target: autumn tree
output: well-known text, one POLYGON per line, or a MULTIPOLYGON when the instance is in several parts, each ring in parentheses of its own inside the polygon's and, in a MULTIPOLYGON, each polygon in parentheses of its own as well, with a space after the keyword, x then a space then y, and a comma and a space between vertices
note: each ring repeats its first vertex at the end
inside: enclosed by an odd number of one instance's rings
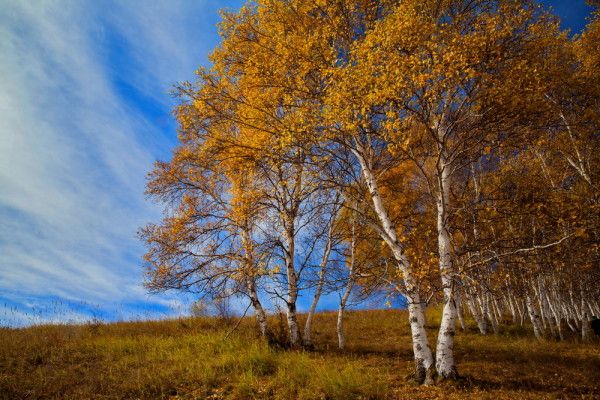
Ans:
POLYGON ((165 220, 143 230, 148 244, 148 286, 153 289, 198 288, 228 295, 245 294, 254 306, 263 334, 268 331, 260 296, 285 305, 290 346, 302 343, 296 307, 301 293, 314 289, 304 333, 304 344, 311 345, 311 322, 323 291, 339 291, 338 335, 340 348, 344 346, 343 316, 352 292, 374 293, 381 288, 406 298, 415 364, 415 378, 420 384, 458 377, 453 351, 456 319, 464 326, 463 307, 469 310, 483 333, 498 332, 505 313, 523 322, 527 314, 537 336, 543 337, 547 330, 563 338, 563 322, 583 333, 589 313, 596 310, 598 292, 587 288, 598 272, 598 104, 598 15, 581 36, 573 38, 560 31, 558 22, 533 1, 465 0, 341 0, 261 0, 247 4, 237 12, 224 12, 220 30, 222 41, 211 56, 212 68, 199 70, 197 81, 181 85, 182 103, 177 110, 181 143, 170 162, 158 164, 149 184, 149 193, 167 205, 165 220), (442 305, 441 325, 433 352, 425 328, 425 309, 431 301, 442 305))
POLYGON ((228 174, 222 167, 228 164, 220 150, 209 145, 210 141, 197 140, 207 132, 194 123, 192 127, 183 121, 188 117, 186 106, 180 108, 182 146, 178 147, 170 163, 159 162, 150 176, 148 194, 165 204, 165 217, 161 223, 147 225, 140 233, 149 248, 145 258, 147 262, 146 285, 151 291, 174 290, 185 290, 207 294, 218 299, 238 295, 246 295, 254 308, 262 336, 267 334, 266 314, 258 295, 259 281, 265 274, 256 239, 257 219, 261 212, 253 190, 251 175, 228 174))
MULTIPOLYGON (((453 378, 457 375, 452 351, 456 311, 454 292, 456 276, 452 252, 452 189, 461 182, 458 175, 490 147, 499 142, 508 133, 521 134, 520 126, 530 123, 543 105, 541 93, 548 67, 544 61, 559 35, 556 23, 531 4, 520 1, 499 2, 495 1, 407 1, 401 3, 354 47, 347 67, 340 69, 338 91, 332 94, 336 108, 342 110, 347 128, 375 132, 391 154, 400 154, 414 162, 427 180, 436 212, 439 268, 444 292, 444 308, 436 351, 436 370, 441 378, 453 378), (521 95, 515 98, 516 89, 521 95)), ((393 247, 398 229, 393 229, 382 202, 378 200, 376 176, 369 163, 365 144, 355 139, 355 151, 363 170, 389 242, 393 247)), ((431 352, 426 351, 420 357, 426 369, 434 365, 431 352)), ((425 333, 416 328, 413 333, 415 344, 425 333)), ((412 274, 407 269, 405 283, 412 274)), ((399 262, 403 251, 397 248, 399 262)), ((418 296, 410 301, 419 302, 418 296)))

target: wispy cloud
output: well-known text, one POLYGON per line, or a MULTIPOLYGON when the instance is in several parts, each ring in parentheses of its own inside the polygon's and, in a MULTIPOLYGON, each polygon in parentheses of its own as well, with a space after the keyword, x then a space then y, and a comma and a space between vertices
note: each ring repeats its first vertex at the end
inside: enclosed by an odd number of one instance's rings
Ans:
POLYGON ((175 138, 174 127, 168 116, 172 101, 167 93, 174 82, 192 78, 194 69, 206 61, 206 55, 216 42, 216 9, 227 4, 220 2, 150 2, 140 1, 56 2, 26 2, 14 0, 0 8, 0 176, 0 298, 21 312, 27 309, 26 300, 50 295, 73 302, 88 301, 109 309, 118 303, 136 304, 151 301, 160 309, 166 298, 148 298, 141 286, 140 256, 143 250, 135 235, 137 228, 158 215, 158 210, 143 199, 144 177, 155 159, 167 157, 175 138))

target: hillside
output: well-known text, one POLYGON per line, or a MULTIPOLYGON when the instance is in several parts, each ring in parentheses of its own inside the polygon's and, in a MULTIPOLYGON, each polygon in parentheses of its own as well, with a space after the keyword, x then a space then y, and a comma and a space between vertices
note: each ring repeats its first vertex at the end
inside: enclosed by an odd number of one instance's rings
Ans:
MULTIPOLYGON (((42 326, 16 330, 0 329, 0 399, 206 399, 250 399, 254 398, 299 399, 466 399, 533 399, 600 398, 600 343, 580 344, 574 339, 564 342, 536 341, 526 328, 506 326, 500 335, 484 337, 477 334, 473 322, 469 332, 458 332, 456 348, 461 379, 458 383, 429 387, 415 386, 408 378, 413 366, 408 324, 403 310, 351 311, 347 318, 347 351, 340 352, 336 350, 335 313, 319 313, 315 321, 315 350, 310 352, 270 350, 256 338, 252 319, 244 320, 236 331, 225 338, 233 324, 210 318, 72 326, 42 326)), ((432 336, 436 331, 436 317, 430 315, 427 326, 432 336)))

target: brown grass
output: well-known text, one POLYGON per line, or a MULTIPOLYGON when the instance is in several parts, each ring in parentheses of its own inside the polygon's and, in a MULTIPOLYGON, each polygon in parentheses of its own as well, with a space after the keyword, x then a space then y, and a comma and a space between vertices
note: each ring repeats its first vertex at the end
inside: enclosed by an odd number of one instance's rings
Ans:
MULTIPOLYGON (((598 342, 582 344, 572 340, 562 343, 551 341, 538 342, 520 327, 506 327, 500 335, 479 336, 473 328, 458 334, 456 348, 461 381, 427 388, 416 386, 407 379, 412 369, 412 354, 405 312, 392 310, 349 312, 347 319, 347 351, 336 350, 335 313, 320 313, 315 318, 314 351, 274 351, 258 340, 251 320, 244 321, 236 332, 224 339, 230 327, 216 319, 204 318, 164 321, 67 326, 42 326, 16 330, 0 329, 0 399, 254 399, 433 399, 535 399, 600 398, 600 346, 598 342)), ((430 316, 430 342, 435 338, 436 314, 430 316)))

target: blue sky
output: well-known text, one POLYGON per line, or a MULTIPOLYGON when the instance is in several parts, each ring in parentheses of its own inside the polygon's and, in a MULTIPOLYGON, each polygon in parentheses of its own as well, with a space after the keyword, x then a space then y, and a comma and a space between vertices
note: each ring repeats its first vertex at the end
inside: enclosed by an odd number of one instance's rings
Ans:
MULTIPOLYGON (((128 0, 42 1, 0 0, 0 324, 20 325, 50 321, 83 321, 95 316, 106 320, 168 316, 187 311, 188 298, 176 294, 148 295, 142 286, 141 256, 144 250, 136 235, 137 228, 160 217, 160 208, 144 199, 145 176, 155 159, 167 159, 176 141, 175 125, 169 113, 174 103, 168 92, 174 83, 193 78, 193 72, 199 65, 206 65, 209 52, 218 42, 217 30, 218 10, 224 7, 238 8, 243 1, 128 0)), ((563 26, 578 32, 584 24, 589 9, 583 0, 546 1, 563 19, 563 26)))

